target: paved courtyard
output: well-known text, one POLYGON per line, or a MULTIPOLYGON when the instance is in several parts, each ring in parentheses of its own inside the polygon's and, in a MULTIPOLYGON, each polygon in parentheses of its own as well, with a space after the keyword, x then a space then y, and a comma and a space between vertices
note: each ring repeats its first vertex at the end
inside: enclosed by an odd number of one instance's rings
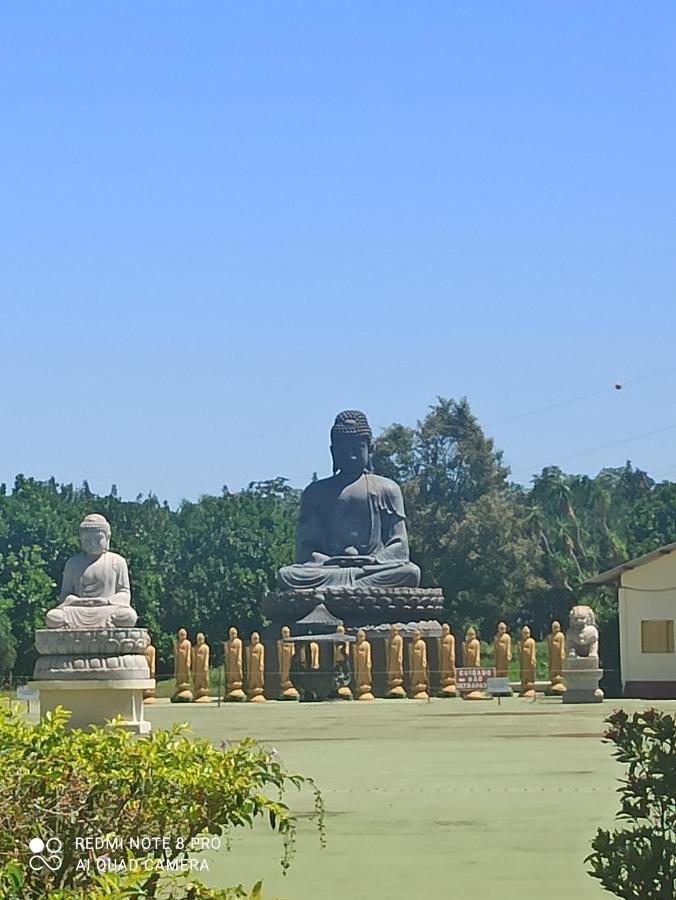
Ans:
POLYGON ((281 840, 262 825, 234 836, 232 851, 209 855, 211 883, 249 885, 263 877, 265 900, 334 900, 372 898, 415 900, 426 897, 484 900, 530 897, 546 900, 598 900, 609 895, 585 873, 584 859, 597 826, 610 826, 618 805, 616 778, 623 772, 600 739, 604 717, 620 704, 629 711, 650 705, 676 712, 676 702, 611 701, 596 706, 563 706, 558 699, 543 698, 533 703, 514 697, 501 703, 435 699, 428 703, 378 700, 371 703, 296 704, 173 706, 162 700, 147 710, 155 728, 186 720, 197 734, 217 742, 251 736, 277 749, 286 768, 312 776, 323 791, 327 810, 327 849, 320 851, 315 828, 307 819, 313 803, 310 794, 290 795, 291 807, 301 816, 296 855, 286 878, 280 869, 281 840))

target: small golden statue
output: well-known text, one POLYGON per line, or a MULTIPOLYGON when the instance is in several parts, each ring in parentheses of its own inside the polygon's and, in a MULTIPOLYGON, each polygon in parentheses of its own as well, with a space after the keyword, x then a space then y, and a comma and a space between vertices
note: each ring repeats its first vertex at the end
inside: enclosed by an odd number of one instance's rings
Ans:
MULTIPOLYGON (((334 673, 338 682, 336 692, 338 698, 345 700, 353 700, 353 695, 349 684, 350 676, 350 645, 347 641, 344 643, 336 643, 334 646, 333 655, 334 673)), ((341 635, 345 635, 346 631, 344 624, 339 624, 336 628, 336 632, 341 635)))
POLYGON ((386 643, 387 663, 387 697, 393 699, 399 699, 406 698, 406 692, 403 686, 403 655, 404 641, 396 625, 392 625, 390 629, 390 636, 386 643))
POLYGON ((566 689, 562 675, 565 656, 565 636, 562 630, 559 622, 555 620, 551 626, 551 632, 547 638, 549 659, 548 664, 550 687, 548 693, 558 695, 565 693, 566 689))
POLYGON ((371 668, 372 670, 371 657, 371 648, 370 643, 366 640, 366 636, 364 631, 360 629, 357 633, 357 638, 354 655, 355 671, 355 679, 357 699, 366 701, 375 699, 372 691, 371 668))
POLYGON ((520 678, 521 682, 521 687, 520 696, 533 699, 535 695, 536 649, 536 644, 534 639, 532 638, 529 626, 524 626, 521 632, 522 638, 519 644, 520 678))
POLYGON ((260 640, 260 635, 256 632, 252 632, 250 645, 247 651, 247 678, 248 698, 249 702, 255 702, 260 703, 265 702, 264 689, 264 666, 265 652, 263 643, 260 640))
POLYGON ((455 672, 455 639, 451 632, 449 624, 446 623, 442 625, 442 634, 439 640, 440 695, 442 697, 456 697, 455 672))
POLYGON ((245 700, 246 696, 243 690, 243 647, 236 628, 232 627, 229 630, 229 638, 224 645, 224 662, 226 686, 226 700, 237 702, 245 700))
POLYGON ((284 625, 281 630, 281 638, 277 642, 278 661, 280 680, 280 700, 298 700, 300 695, 292 683, 290 676, 291 665, 295 654, 295 644, 287 639, 291 638, 290 628, 284 625))
POLYGON ((410 690, 411 698, 417 700, 429 700, 428 687, 428 678, 427 655, 426 645, 420 631, 416 629, 413 633, 411 643, 409 647, 409 660, 410 690))
POLYGON ((209 691, 209 669, 210 649, 205 640, 204 634, 200 632, 196 636, 196 643, 193 656, 193 677, 195 693, 195 703, 201 703, 210 702, 209 691))
POLYGON ((506 622, 499 622, 493 644, 495 672, 496 677, 509 677, 509 664, 512 659, 512 646, 511 637, 508 632, 506 622))
MULTIPOLYGON (((156 649, 150 642, 146 647, 144 653, 149 669, 149 677, 154 679, 156 674, 156 649)), ((144 704, 151 704, 155 702, 155 687, 144 689, 143 694, 143 700, 144 704)))
POLYGON ((190 673, 192 658, 192 646, 187 636, 186 628, 180 628, 177 633, 177 639, 174 645, 174 664, 175 686, 174 693, 171 699, 172 702, 191 702, 193 698, 190 683, 190 673))
MULTIPOLYGON (((463 666, 467 668, 481 668, 481 663, 480 658, 481 646, 475 628, 471 626, 466 630, 465 640, 463 644, 463 666)), ((463 700, 480 700, 487 699, 485 692, 481 690, 470 690, 462 693, 463 700)))

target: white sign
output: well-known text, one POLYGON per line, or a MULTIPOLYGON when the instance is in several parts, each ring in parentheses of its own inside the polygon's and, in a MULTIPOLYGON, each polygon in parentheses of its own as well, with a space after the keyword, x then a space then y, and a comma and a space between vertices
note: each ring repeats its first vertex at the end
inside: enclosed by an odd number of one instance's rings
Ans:
POLYGON ((30 684, 17 686, 16 693, 17 700, 32 701, 39 701, 39 695, 37 691, 32 688, 30 684))
POLYGON ((494 696, 502 696, 500 695, 510 696, 512 692, 508 677, 491 677, 487 679, 486 687, 486 691, 494 696))

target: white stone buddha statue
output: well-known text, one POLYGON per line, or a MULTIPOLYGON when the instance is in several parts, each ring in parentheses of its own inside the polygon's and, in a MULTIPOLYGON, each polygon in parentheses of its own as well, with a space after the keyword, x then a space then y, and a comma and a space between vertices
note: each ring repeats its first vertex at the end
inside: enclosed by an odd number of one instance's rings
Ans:
POLYGON ((46 624, 48 628, 89 630, 119 627, 133 627, 137 620, 137 614, 131 606, 131 595, 127 561, 120 555, 109 550, 111 529, 104 516, 97 514, 86 515, 80 526, 80 540, 82 551, 67 560, 64 571, 59 605, 46 613, 46 624))

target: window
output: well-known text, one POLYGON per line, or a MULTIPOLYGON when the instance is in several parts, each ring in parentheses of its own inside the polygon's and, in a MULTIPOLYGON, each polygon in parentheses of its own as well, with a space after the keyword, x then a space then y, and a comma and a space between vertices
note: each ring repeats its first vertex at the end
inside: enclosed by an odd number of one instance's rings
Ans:
POLYGON ((641 649, 642 653, 674 653, 674 620, 643 620, 641 623, 641 649))

